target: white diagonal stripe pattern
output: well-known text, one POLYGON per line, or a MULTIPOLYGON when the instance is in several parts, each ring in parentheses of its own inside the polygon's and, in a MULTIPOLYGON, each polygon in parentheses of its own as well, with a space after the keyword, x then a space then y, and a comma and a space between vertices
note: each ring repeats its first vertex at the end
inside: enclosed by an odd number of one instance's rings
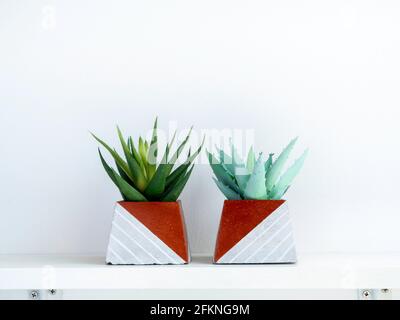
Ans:
POLYGON ((253 263, 291 263, 296 262, 296 255, 289 212, 286 202, 284 203, 258 225, 215 263, 228 264, 253 263))
POLYGON ((278 262, 285 262, 285 260, 289 259, 285 257, 290 253, 293 254, 291 251, 293 251, 294 247, 294 243, 292 243, 284 252, 281 256, 282 257, 278 258, 278 262))
POLYGON ((138 220, 124 208, 119 204, 116 205, 115 212, 108 250, 107 258, 107 262, 113 264, 184 264, 186 262, 138 220), (115 257, 120 260, 115 262, 115 257))
POLYGON ((139 242, 132 237, 126 232, 124 231, 122 227, 120 227, 114 220, 113 225, 114 226, 121 232, 129 239, 135 243, 144 251, 159 264, 161 264, 161 263, 157 258, 152 255, 150 251, 146 250, 139 242))
POLYGON ((276 252, 287 240, 293 237, 292 233, 290 233, 292 232, 288 233, 286 237, 283 239, 281 241, 278 245, 265 256, 263 260, 265 261, 266 260, 276 252))
MULTIPOLYGON (((274 234, 270 235, 269 236, 267 241, 261 246, 256 250, 254 250, 252 254, 246 258, 245 262, 247 262, 249 261, 266 246, 272 241, 290 224, 290 220, 288 220, 285 224, 278 229, 274 234)), ((264 230, 263 234, 267 233, 264 230)), ((276 245, 275 249, 277 247, 276 245)))
MULTIPOLYGON (((161 248, 146 232, 141 230, 141 229, 138 225, 134 223, 122 213, 120 213, 117 209, 117 214, 119 214, 119 218, 123 220, 124 221, 120 221, 123 222, 130 226, 129 227, 135 229, 131 231, 135 232, 133 233, 137 232, 153 245, 156 249, 160 251, 160 253, 166 257, 167 259, 171 259, 170 255, 161 248)), ((137 241, 134 242, 138 243, 137 241)), ((149 231, 152 233, 150 230, 149 231)))
POLYGON ((120 241, 112 234, 111 233, 110 239, 111 237, 111 241, 109 242, 114 241, 116 243, 128 253, 133 257, 138 264, 143 264, 142 260, 136 256, 137 255, 133 252, 125 245, 120 241))

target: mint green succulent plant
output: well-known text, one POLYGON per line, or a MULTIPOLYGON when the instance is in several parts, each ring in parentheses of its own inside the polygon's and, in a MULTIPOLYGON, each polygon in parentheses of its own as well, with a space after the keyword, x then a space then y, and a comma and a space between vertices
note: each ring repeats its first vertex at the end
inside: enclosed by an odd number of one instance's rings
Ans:
POLYGON ((307 149, 285 172, 284 169, 290 154, 298 138, 294 138, 274 161, 274 154, 269 154, 266 161, 261 152, 256 160, 253 148, 249 151, 246 162, 240 158, 232 143, 231 155, 226 154, 223 150, 218 150, 217 156, 207 151, 209 162, 215 176, 213 179, 220 190, 229 200, 242 200, 246 199, 261 200, 279 200, 285 195, 295 177, 300 172, 308 153, 307 149))
POLYGON ((134 144, 132 137, 124 138, 121 130, 117 127, 118 134, 122 147, 124 157, 120 156, 116 150, 94 135, 93 136, 111 155, 114 159, 117 171, 108 165, 99 148, 99 153, 102 164, 105 170, 111 179, 120 191, 124 201, 142 202, 151 201, 172 202, 176 201, 183 190, 192 172, 194 166, 193 162, 200 152, 204 143, 204 138, 203 142, 192 155, 189 149, 186 161, 178 166, 174 169, 177 160, 188 142, 191 132, 191 130, 187 136, 180 144, 172 156, 169 156, 176 134, 167 145, 163 156, 160 162, 157 162, 158 149, 157 126, 157 118, 154 125, 152 138, 150 142, 145 140, 140 137, 137 150, 134 144))

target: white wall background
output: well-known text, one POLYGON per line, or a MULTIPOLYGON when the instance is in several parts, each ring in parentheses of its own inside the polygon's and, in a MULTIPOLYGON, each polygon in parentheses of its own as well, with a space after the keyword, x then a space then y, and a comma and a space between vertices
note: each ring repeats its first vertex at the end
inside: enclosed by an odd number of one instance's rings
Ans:
MULTIPOLYGON (((398 198, 400 171, 399 115, 400 55, 400 2, 387 0, 325 1, 236 1, 232 0, 108 1, 104 0, 32 1, 1 0, 0 5, 0 253, 104 253, 112 216, 113 203, 120 197, 103 171, 96 153, 96 145, 87 132, 92 130, 108 141, 117 143, 113 125, 117 123, 135 136, 148 130, 156 114, 165 128, 170 120, 176 120, 182 129, 194 123, 196 128, 232 128, 255 129, 257 150, 278 151, 295 135, 301 135, 298 153, 307 146, 311 151, 306 166, 288 195, 293 216, 299 251, 400 251, 400 216, 398 198)), ((186 214, 192 251, 202 253, 212 252, 223 197, 212 183, 210 169, 205 165, 198 165, 182 197, 186 214)))

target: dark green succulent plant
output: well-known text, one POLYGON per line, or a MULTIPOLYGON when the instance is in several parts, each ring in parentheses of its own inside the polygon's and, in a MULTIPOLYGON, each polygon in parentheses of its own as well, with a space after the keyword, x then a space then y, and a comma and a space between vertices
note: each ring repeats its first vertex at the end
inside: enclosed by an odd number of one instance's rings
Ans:
POLYGON ((130 201, 141 202, 150 201, 173 202, 177 200, 184 188, 192 172, 194 166, 193 162, 200 152, 204 143, 204 138, 202 143, 196 151, 191 155, 190 148, 185 162, 179 165, 174 169, 176 163, 178 159, 190 138, 191 130, 184 140, 180 144, 170 158, 170 151, 175 139, 176 133, 166 147, 161 161, 157 162, 158 150, 157 125, 157 118, 154 124, 152 137, 150 143, 140 136, 138 143, 138 148, 135 147, 132 137, 125 139, 119 127, 117 127, 118 135, 123 149, 124 157, 120 156, 117 151, 93 134, 93 136, 111 155, 114 159, 117 171, 107 164, 99 148, 99 153, 102 164, 105 170, 111 179, 120 191, 122 196, 125 201, 130 201))
POLYGON ((241 200, 245 199, 264 200, 274 200, 281 199, 286 193, 295 177, 301 169, 307 156, 308 150, 305 151, 301 157, 294 162, 294 164, 285 171, 283 171, 289 156, 298 138, 294 138, 289 144, 275 160, 273 158, 274 154, 270 154, 266 161, 261 152, 257 160, 252 147, 249 152, 246 163, 240 158, 235 148, 232 143, 232 148, 231 155, 226 154, 223 150, 219 150, 216 156, 208 152, 209 162, 215 176, 214 180, 221 192, 230 200, 241 200))

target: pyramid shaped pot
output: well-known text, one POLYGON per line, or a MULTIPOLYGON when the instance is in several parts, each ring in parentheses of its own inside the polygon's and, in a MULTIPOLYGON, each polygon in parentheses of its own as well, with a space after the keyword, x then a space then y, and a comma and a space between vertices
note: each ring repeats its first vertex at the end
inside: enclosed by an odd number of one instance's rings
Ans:
POLYGON ((190 129, 185 139, 175 148, 175 152, 171 152, 175 140, 176 132, 166 146, 162 158, 158 159, 157 117, 153 129, 151 140, 147 140, 140 137, 136 148, 132 137, 125 137, 118 126, 117 131, 123 152, 123 156, 119 155, 115 148, 111 147, 105 142, 93 134, 94 139, 107 150, 114 159, 117 170, 107 164, 99 147, 99 154, 103 167, 112 181, 118 188, 124 201, 116 203, 107 252, 106 263, 116 265, 188 264, 190 259, 185 225, 181 203, 178 199, 190 177, 194 166, 194 161, 201 151, 205 138, 200 146, 193 152, 189 151, 185 161, 178 165, 177 161, 189 140, 192 129, 190 129))
POLYGON ((115 210, 107 252, 106 263, 114 265, 148 265, 185 264, 189 263, 190 259, 187 237, 181 202, 123 202, 116 203, 115 210))
POLYGON ((290 217, 287 204, 285 200, 226 200, 224 204, 218 233, 214 257, 214 263, 219 264, 262 264, 285 263, 295 263, 297 259, 290 217))

